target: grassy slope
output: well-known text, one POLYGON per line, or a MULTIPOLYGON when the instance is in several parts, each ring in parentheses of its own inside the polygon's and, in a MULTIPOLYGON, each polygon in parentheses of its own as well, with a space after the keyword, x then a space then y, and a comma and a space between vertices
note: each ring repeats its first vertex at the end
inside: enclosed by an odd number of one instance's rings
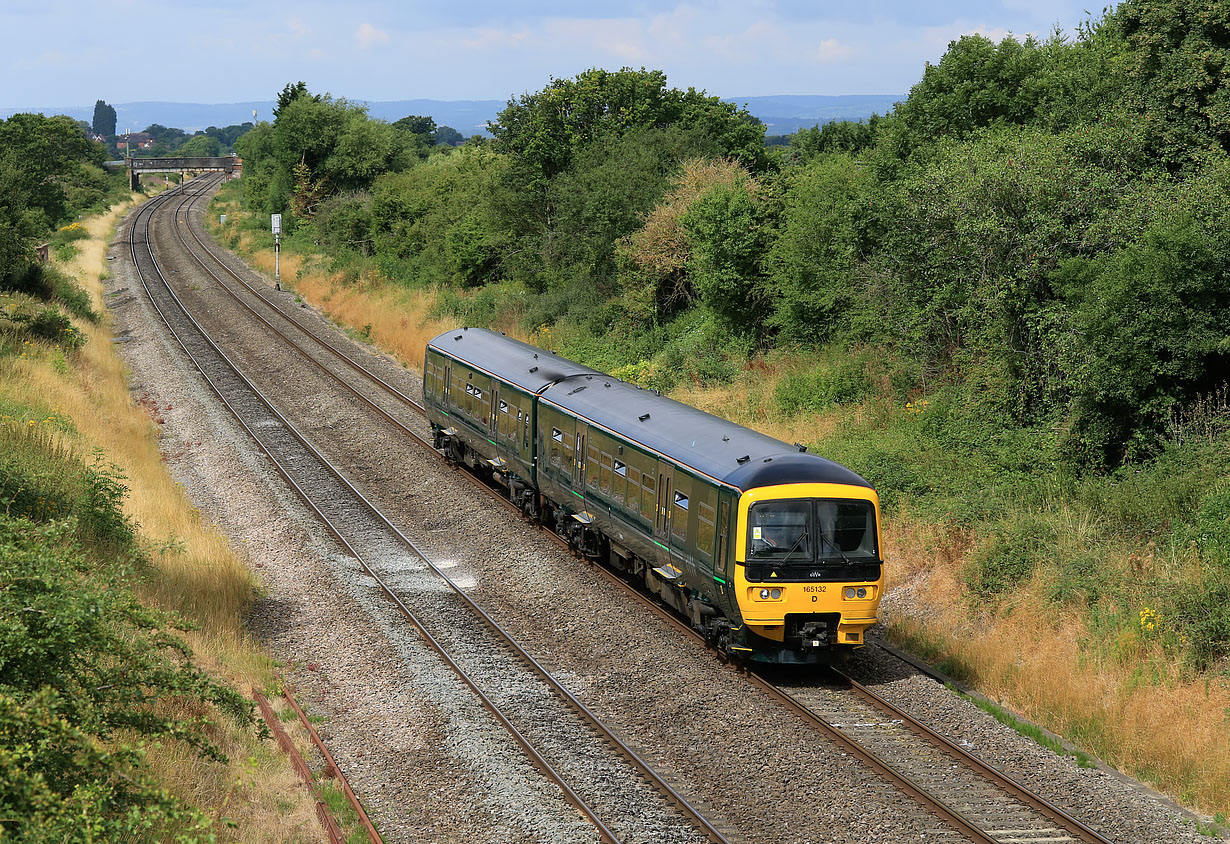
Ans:
MULTIPOLYGON (((247 694, 254 688, 270 691, 277 685, 272 659, 243 631, 243 619, 258 587, 248 569, 220 533, 204 521, 177 483, 170 477, 158 448, 158 432, 146 408, 133 402, 127 385, 125 365, 115 353, 102 297, 106 246, 119 219, 131 202, 85 222, 91 237, 74 242, 76 252, 59 266, 86 289, 96 311, 105 314, 98 325, 75 319, 74 323, 89 339, 79 352, 69 352, 37 340, 0 365, 0 404, 21 424, 48 424, 65 445, 84 455, 98 449, 127 476, 126 513, 140 525, 140 539, 154 565, 144 585, 143 601, 179 611, 200 626, 186 635, 199 664, 247 694)), ((323 840, 314 805, 275 744, 229 726, 216 739, 231 761, 225 766, 204 761, 178 742, 164 742, 149 752, 150 767, 166 788, 217 821, 215 829, 220 841, 277 842, 323 840)))
MULTIPOLYGON (((885 530, 891 594, 883 612, 889 635, 1016 710, 1185 802, 1224 819, 1230 812, 1230 672, 1224 663, 1194 671, 1188 641, 1177 621, 1183 611, 1184 585, 1199 589, 1203 570, 1192 548, 1177 547, 1168 524, 1185 515, 1230 472, 1225 407, 1212 408, 1206 437, 1176 442, 1150 470, 1111 478, 1063 481, 1044 463, 1054 434, 1045 430, 966 429, 951 395, 907 402, 873 377, 848 400, 810 410, 795 397, 801 386, 840 371, 842 362, 801 350, 748 361, 727 384, 685 383, 672 390, 673 397, 788 441, 800 441, 871 476, 889 503, 885 530), (1006 560, 1013 579, 998 584, 1006 560)), ((458 320, 438 315, 440 296, 433 291, 411 291, 370 275, 356 282, 328 269, 327 260, 282 248, 283 281, 344 326, 365 335, 409 365, 418 367, 426 341, 458 320)), ((262 233, 246 217, 232 188, 215 200, 216 211, 228 213, 228 224, 214 233, 268 272, 273 256, 262 233)), ((498 328, 600 366, 603 342, 567 324, 532 336, 499 316, 498 328)))

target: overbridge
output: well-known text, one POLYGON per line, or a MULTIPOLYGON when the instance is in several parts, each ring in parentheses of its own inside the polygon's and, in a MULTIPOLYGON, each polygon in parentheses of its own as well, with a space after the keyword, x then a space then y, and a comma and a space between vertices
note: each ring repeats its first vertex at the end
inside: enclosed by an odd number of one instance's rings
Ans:
POLYGON ((129 171, 130 187, 134 190, 139 189, 139 178, 142 173, 178 173, 182 175, 188 172, 220 171, 236 176, 242 173, 242 159, 233 156, 223 157, 190 157, 138 158, 128 157, 121 160, 106 162, 106 166, 118 169, 122 167, 129 171))

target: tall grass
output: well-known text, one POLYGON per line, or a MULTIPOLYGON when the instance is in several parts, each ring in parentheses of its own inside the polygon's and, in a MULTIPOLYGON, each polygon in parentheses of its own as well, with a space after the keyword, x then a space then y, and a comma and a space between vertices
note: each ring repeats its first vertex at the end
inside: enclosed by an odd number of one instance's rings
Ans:
MULTIPOLYGON (((205 521, 166 469, 149 414, 130 396, 125 366, 112 347, 109 314, 96 322, 77 320, 75 325, 88 339, 78 351, 68 353, 49 342, 30 342, 27 353, 11 357, 0 371, 0 408, 39 410, 40 420, 34 420, 64 453, 90 454, 95 449, 124 476, 128 491, 123 510, 139 527, 139 541, 146 550, 150 565, 141 587, 143 600, 178 611, 198 626, 185 634, 197 663, 245 692, 276 685, 272 660, 243 629, 257 586, 245 563, 231 550, 225 537, 205 521)), ((197 806, 219 821, 215 829, 220 841, 288 842, 321 839, 313 807, 282 756, 271 743, 222 724, 214 739, 231 760, 226 767, 201 760, 186 747, 170 740, 148 750, 149 768, 171 792, 197 806)), ((89 237, 74 240, 75 254, 59 267, 86 290, 97 313, 106 314, 102 300, 106 247, 119 218, 131 205, 126 203, 84 223, 89 237)))

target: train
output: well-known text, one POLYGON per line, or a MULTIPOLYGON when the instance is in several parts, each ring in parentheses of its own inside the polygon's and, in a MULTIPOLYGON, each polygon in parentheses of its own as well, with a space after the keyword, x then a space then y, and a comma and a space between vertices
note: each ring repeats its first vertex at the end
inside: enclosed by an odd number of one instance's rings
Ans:
POLYGON ((688 620, 713 648, 738 661, 786 664, 835 663, 864 644, 868 628, 875 624, 884 581, 879 497, 871 484, 845 466, 612 376, 494 331, 467 326, 440 334, 427 343, 422 394, 435 446, 453 461, 490 476, 528 517, 551 527, 584 556, 621 572, 688 620))

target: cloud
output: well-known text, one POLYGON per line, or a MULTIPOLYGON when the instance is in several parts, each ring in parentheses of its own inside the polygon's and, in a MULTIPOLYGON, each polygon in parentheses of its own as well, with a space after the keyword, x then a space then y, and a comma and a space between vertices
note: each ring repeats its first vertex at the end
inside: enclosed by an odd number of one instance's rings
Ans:
POLYGON ((857 55, 859 51, 856 47, 841 42, 835 38, 829 38, 820 42, 812 53, 813 59, 822 64, 838 63, 857 55))
POLYGON ((358 28, 355 33, 355 39, 361 49, 368 49, 375 45, 388 43, 390 39, 389 33, 385 30, 376 27, 369 23, 364 22, 358 28))
POLYGON ((580 46, 612 57, 625 64, 638 64, 648 61, 651 55, 641 22, 633 19, 617 19, 552 18, 545 22, 543 34, 548 45, 568 44, 574 47, 580 46))

